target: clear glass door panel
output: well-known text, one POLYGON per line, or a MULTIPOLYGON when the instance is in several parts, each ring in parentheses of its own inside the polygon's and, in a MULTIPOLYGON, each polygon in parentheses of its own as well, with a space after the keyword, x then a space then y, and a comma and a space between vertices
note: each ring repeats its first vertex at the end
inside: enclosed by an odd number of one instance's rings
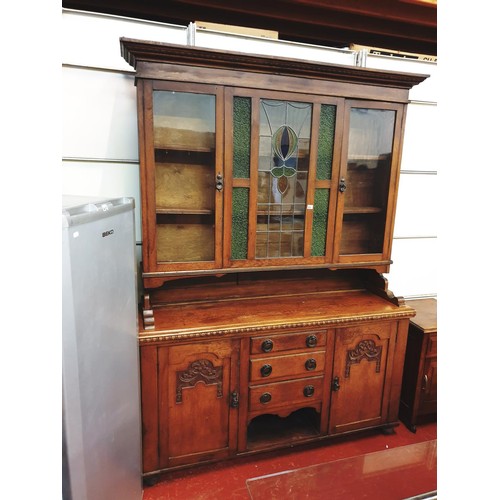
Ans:
POLYGON ((155 167, 156 221, 157 237, 157 261, 164 262, 210 261, 214 259, 215 249, 215 95, 160 90, 153 93, 153 112, 155 167))
POLYGON ((273 100, 260 100, 259 156, 258 173, 256 244, 256 258, 267 258, 299 257, 304 255, 304 224, 309 164, 312 105, 307 103, 273 100))
POLYGON ((344 208, 340 254, 354 254, 379 253, 383 251, 383 247, 392 159, 396 111, 383 109, 352 108, 350 112, 349 142, 346 175, 345 179, 346 189, 344 193, 344 208))

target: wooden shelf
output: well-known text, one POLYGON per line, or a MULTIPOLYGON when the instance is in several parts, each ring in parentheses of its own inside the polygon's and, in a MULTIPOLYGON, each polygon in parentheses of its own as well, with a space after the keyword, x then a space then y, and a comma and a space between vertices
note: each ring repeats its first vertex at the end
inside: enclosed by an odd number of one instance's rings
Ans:
POLYGON ((194 147, 191 145, 186 144, 184 145, 179 144, 175 145, 161 146, 155 145, 155 151, 172 151, 176 152, 199 153, 209 153, 213 154, 215 150, 214 148, 204 147, 194 147))
POLYGON ((344 214, 375 214, 380 213, 384 210, 383 209, 379 207, 346 207, 348 208, 344 208, 344 214))
POLYGON ((156 208, 156 215, 213 215, 215 210, 205 209, 168 209, 156 208))
POLYGON ((353 154, 348 157, 348 162, 355 161, 377 161, 382 159, 386 159, 387 155, 366 155, 358 154, 360 155, 353 154))
POLYGON ((305 217, 306 211, 290 211, 274 212, 261 211, 257 210, 257 216, 268 216, 268 215, 272 217, 281 216, 300 216, 305 217))
POLYGON ((266 414, 254 418, 248 427, 247 446, 249 450, 255 450, 274 446, 285 443, 288 444, 314 438, 320 435, 319 423, 320 421, 320 415, 312 408, 304 408, 293 412, 287 418, 282 418, 276 415, 266 414))
POLYGON ((192 148, 187 146, 176 148, 169 147, 161 148, 155 148, 155 163, 166 164, 166 165, 173 164, 183 164, 185 165, 205 167, 212 164, 214 160, 215 153, 214 149, 192 148))

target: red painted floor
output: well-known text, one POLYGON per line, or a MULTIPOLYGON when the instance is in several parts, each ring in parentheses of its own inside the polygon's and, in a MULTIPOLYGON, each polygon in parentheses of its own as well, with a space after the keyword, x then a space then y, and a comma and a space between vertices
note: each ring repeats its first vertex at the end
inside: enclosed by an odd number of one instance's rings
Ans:
MULTIPOLYGON (((412 464, 412 457, 423 456, 424 448, 435 464, 436 456, 432 457, 432 441, 437 440, 437 423, 419 424, 416 433, 412 433, 402 424, 395 429, 395 434, 386 436, 379 431, 368 431, 347 437, 333 439, 321 444, 314 444, 247 457, 238 458, 210 465, 200 466, 189 469, 169 472, 157 477, 156 484, 144 487, 143 500, 164 500, 171 499, 194 500, 212 500, 264 498, 272 499, 293 498, 289 483, 286 497, 279 487, 279 482, 284 478, 297 486, 303 485, 305 481, 320 481, 337 476, 346 478, 346 485, 350 479, 352 485, 356 484, 356 498, 375 498, 366 491, 368 496, 364 496, 355 475, 341 474, 340 469, 353 471, 368 467, 369 471, 378 470, 377 475, 371 474, 366 484, 366 490, 376 488, 378 498, 395 498, 394 479, 389 479, 389 469, 394 469, 394 462, 412 464), (400 448, 393 453, 379 454, 373 453, 400 448), (360 465, 359 457, 371 453, 363 461, 364 465, 360 465), (421 446, 408 447, 419 443, 427 443, 421 446), (358 456, 351 461, 341 460, 358 456), (264 477, 274 473, 273 479, 264 477), (384 497, 384 487, 389 493, 384 497), (378 474, 386 478, 378 479, 378 474), (279 474, 288 471, 287 475, 279 474)), ((407 486, 409 481, 415 481, 415 495, 422 492, 422 487, 428 491, 436 471, 435 465, 431 465, 425 480, 418 474, 401 474, 402 467, 394 477, 401 477, 401 484, 407 486)), ((331 494, 327 497, 310 495, 306 498, 334 498, 331 494)), ((349 495, 344 491, 344 498, 355 499, 354 495, 349 495)), ((305 498, 303 494, 296 498, 305 498)))

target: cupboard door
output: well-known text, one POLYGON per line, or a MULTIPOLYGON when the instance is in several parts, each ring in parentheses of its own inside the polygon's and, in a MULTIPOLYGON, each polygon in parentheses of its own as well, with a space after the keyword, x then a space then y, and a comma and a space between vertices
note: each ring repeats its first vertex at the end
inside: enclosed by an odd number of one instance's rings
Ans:
POLYGON ((382 103, 372 103, 361 101, 347 101, 344 122, 344 129, 341 176, 339 187, 340 194, 337 209, 337 230, 335 244, 335 260, 342 263, 357 262, 368 262, 388 260, 390 255, 399 171, 398 167, 401 150, 400 146, 404 107, 396 104, 382 103))
POLYGON ((169 467, 211 459, 228 457, 236 448, 237 424, 237 374, 238 352, 236 341, 222 340, 198 344, 173 346, 159 348, 159 418, 160 436, 159 443, 160 467, 169 467))
POLYGON ((230 186, 225 195, 225 230, 224 265, 230 267, 289 266, 330 262, 332 257, 333 219, 331 215, 336 202, 336 189, 340 155, 333 152, 340 151, 340 133, 337 124, 341 100, 324 97, 277 92, 250 91, 243 89, 227 89, 225 96, 225 162, 230 186))
POLYGON ((418 413, 421 415, 436 413, 437 409, 437 358, 429 358, 425 360, 421 384, 421 393, 418 413))
POLYGON ((329 433, 339 433, 382 424, 386 421, 388 414, 390 386, 394 353, 394 341, 397 327, 396 323, 380 323, 365 326, 344 328, 336 330, 333 372, 329 433))
POLYGON ((143 224, 146 230, 143 245, 144 268, 146 272, 177 270, 206 269, 220 267, 222 257, 221 238, 223 173, 222 158, 222 105, 221 92, 216 86, 190 85, 145 81, 144 94, 146 168, 141 181, 143 185, 143 224))

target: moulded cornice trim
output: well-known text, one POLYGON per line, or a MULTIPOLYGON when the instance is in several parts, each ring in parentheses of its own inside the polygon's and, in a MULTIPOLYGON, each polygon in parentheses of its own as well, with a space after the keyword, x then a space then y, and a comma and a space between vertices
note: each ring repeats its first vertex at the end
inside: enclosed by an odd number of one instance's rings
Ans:
MULTIPOLYGON (((271 74, 370 85, 404 89, 409 89, 425 80, 430 75, 387 71, 350 66, 307 61, 296 59, 249 54, 158 42, 133 39, 121 37, 120 42, 122 57, 136 70, 139 62, 179 64, 183 65, 271 74)), ((136 77, 142 77, 139 72, 136 77)))

